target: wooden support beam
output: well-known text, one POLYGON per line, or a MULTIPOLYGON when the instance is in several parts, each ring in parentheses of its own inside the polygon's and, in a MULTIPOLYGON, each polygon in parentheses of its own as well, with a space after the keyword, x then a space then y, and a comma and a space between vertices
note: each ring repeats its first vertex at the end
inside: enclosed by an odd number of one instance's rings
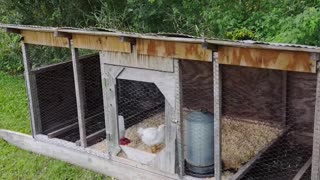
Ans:
POLYGON ((149 56, 143 55, 139 55, 137 54, 135 46, 133 46, 132 51, 132 53, 128 53, 108 52, 102 51, 98 54, 100 54, 100 60, 107 64, 114 65, 116 65, 128 67, 135 67, 139 68, 156 70, 163 71, 173 72, 173 60, 172 58, 160 57, 149 56))
POLYGON ((223 46, 225 47, 219 47, 219 63, 229 65, 233 65, 250 67, 272 69, 290 71, 305 72, 312 73, 316 73, 316 62, 313 57, 312 53, 305 52, 277 50, 258 49, 248 48, 229 47, 223 46))
POLYGON ((318 62, 317 67, 318 67, 317 74, 317 82, 316 99, 315 108, 314 127, 313 148, 312 161, 312 170, 311 179, 314 180, 320 180, 320 62, 318 62))
POLYGON ((215 170, 215 179, 217 180, 221 180, 222 172, 222 164, 221 145, 222 147, 221 140, 221 127, 222 129, 221 120, 222 99, 221 94, 221 72, 218 57, 218 53, 214 51, 213 60, 213 82, 214 88, 213 86, 214 93, 213 91, 214 107, 214 150, 215 170))
MULTIPOLYGON (((105 127, 104 129, 102 129, 94 133, 89 135, 89 136, 86 137, 86 141, 89 142, 96 139, 98 137, 103 135, 103 133, 104 135, 106 131, 105 127)), ((77 140, 76 143, 77 146, 81 146, 81 140, 77 140)))
POLYGON ((130 53, 132 52, 131 45, 129 42, 122 42, 119 37, 113 36, 97 36, 93 35, 77 34, 73 34, 73 38, 74 46, 75 48, 79 48, 97 50, 108 51, 119 52, 130 53))
POLYGON ((116 85, 117 81, 116 80, 119 75, 123 71, 124 67, 106 65, 102 63, 101 65, 101 69, 103 76, 102 75, 103 92, 104 108, 105 112, 106 132, 108 150, 111 155, 116 156, 121 150, 119 142, 119 127, 118 118, 117 97, 117 90, 116 85))
POLYGON ((300 180, 311 165, 312 159, 312 157, 310 157, 306 163, 304 165, 298 172, 294 178, 292 179, 295 180, 300 180))
POLYGON ((175 91, 175 112, 177 127, 177 148, 178 170, 178 174, 181 179, 185 174, 185 162, 184 137, 184 126, 182 110, 183 104, 182 80, 182 73, 180 68, 180 64, 179 60, 176 59, 174 62, 175 83, 176 84, 175 91))
MULTIPOLYGON (((79 124, 80 123, 76 122, 70 125, 68 125, 60 129, 54 131, 50 133, 47 134, 48 138, 54 138, 64 133, 77 127, 79 124)), ((98 116, 103 114, 105 112, 101 112, 99 113, 98 113, 85 119, 85 123, 87 123, 94 118, 98 116)), ((77 120, 79 118, 76 118, 69 121, 77 120)))
POLYGON ((61 37, 55 37, 53 32, 41 32, 33 31, 23 30, 22 29, 21 34, 24 38, 24 43, 29 44, 43 45, 47 46, 60 47, 69 48, 69 42, 67 38, 61 37))
POLYGON ((86 147, 87 146, 86 135, 85 114, 84 103, 85 103, 84 98, 84 89, 82 81, 82 70, 81 66, 79 62, 79 53, 78 49, 73 46, 73 41, 71 38, 70 43, 70 45, 72 57, 73 68, 75 87, 76 99, 77 105, 77 109, 79 128, 81 145, 82 147, 86 147))
POLYGON ((69 125, 57 130, 47 134, 48 138, 54 138, 64 133, 76 128, 76 127, 79 125, 77 121, 76 123, 74 123, 70 125, 69 125))
POLYGON ((204 49, 200 43, 199 44, 195 43, 188 43, 169 41, 153 40, 141 39, 137 39, 137 53, 141 55, 156 56, 163 57, 167 57, 181 59, 195 60, 202 61, 206 61, 211 62, 212 60, 212 51, 210 50, 204 49))
POLYGON ((23 41, 21 41, 21 45, 23 57, 23 62, 25 70, 24 74, 26 83, 27 92, 28 96, 29 108, 32 130, 32 135, 34 136, 38 134, 42 133, 42 127, 41 122, 39 105, 38 98, 36 82, 35 74, 32 71, 32 62, 29 56, 28 49, 28 45, 23 41))

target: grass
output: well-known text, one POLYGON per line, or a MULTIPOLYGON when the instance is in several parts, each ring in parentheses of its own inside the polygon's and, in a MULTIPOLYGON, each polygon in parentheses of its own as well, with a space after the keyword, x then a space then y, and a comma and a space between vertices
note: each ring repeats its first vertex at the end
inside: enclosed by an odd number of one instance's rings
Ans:
MULTIPOLYGON (((64 162, 39 155, 19 149, 7 143, 3 140, 0 140, 0 179, 67 179, 83 179, 87 180, 92 179, 108 179, 107 177, 69 164, 64 162)), ((25 83, 23 78, 18 76, 10 76, 0 72, 0 129, 7 129, 29 134, 31 133, 30 126, 26 91, 25 88, 25 83)))

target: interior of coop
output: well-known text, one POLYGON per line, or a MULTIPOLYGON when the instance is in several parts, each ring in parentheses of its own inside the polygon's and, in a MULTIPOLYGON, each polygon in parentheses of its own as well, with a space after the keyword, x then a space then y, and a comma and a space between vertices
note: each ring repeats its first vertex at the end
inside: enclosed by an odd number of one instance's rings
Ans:
MULTIPOLYGON (((314 117, 316 88, 316 75, 309 73, 290 72, 275 70, 226 65, 221 65, 221 82, 222 100, 221 105, 222 117, 221 121, 222 125, 222 153, 223 169, 234 172, 255 156, 262 150, 289 128, 294 131, 312 133, 314 117)), ((183 93, 183 108, 193 111, 208 111, 213 113, 213 70, 212 63, 202 62, 186 61, 181 61, 181 65, 183 93)))
MULTIPOLYGON (((316 75, 309 73, 289 72, 225 65, 221 65, 222 85, 222 158, 225 170, 233 169, 237 170, 262 150, 268 144, 283 133, 289 127, 296 131, 312 133, 313 128, 316 86, 316 75)), ((49 134, 54 131, 77 122, 77 115, 72 64, 68 62, 54 66, 36 73, 38 92, 43 134, 49 134)), ((119 115, 130 117, 138 113, 145 115, 129 120, 124 119, 125 136, 131 141, 127 146, 153 154, 157 154, 164 149, 165 143, 158 147, 157 151, 151 152, 150 148, 142 143, 137 132, 139 128, 158 127, 165 122, 165 98, 153 83, 148 85, 137 82, 122 80, 123 89, 118 91, 118 103, 122 102, 119 108, 119 115), (135 93, 128 93, 133 89, 139 90, 135 93), (149 95, 145 96, 147 91, 149 95)), ((208 111, 213 113, 213 72, 212 63, 206 62, 197 62, 183 59, 180 63, 182 78, 183 114, 183 122, 190 111, 208 111)), ((93 56, 82 59, 84 75, 85 99, 85 106, 87 118, 100 114, 86 123, 87 135, 105 128, 103 109, 100 61, 98 56, 93 56)), ((75 128, 58 136, 58 138, 74 142, 80 139, 77 125, 75 128)), ((106 153, 105 133, 91 142, 92 147, 106 153)))

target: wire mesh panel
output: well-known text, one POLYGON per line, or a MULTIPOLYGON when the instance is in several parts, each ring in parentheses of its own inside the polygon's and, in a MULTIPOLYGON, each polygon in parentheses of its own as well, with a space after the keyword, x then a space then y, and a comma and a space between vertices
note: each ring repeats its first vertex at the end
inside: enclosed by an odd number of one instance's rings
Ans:
MULTIPOLYGON (((223 178, 238 179, 292 179, 298 174, 302 174, 304 178, 310 177, 309 164, 312 151, 312 140, 316 86, 316 74, 290 72, 234 66, 220 65, 221 71, 222 104, 221 132, 222 170, 223 178)), ((183 113, 185 144, 186 174, 196 177, 212 177, 214 173, 214 160, 210 163, 203 160, 209 160, 216 144, 212 144, 215 127, 210 125, 210 121, 214 121, 213 106, 213 84, 212 63, 181 61, 183 96, 183 113), (195 112, 201 114, 195 116, 195 112)))
MULTIPOLYGON (((43 134, 47 135, 51 138, 55 137, 65 140, 79 143, 78 140, 80 139, 79 130, 74 80, 72 63, 67 61, 62 63, 52 64, 49 66, 44 66, 35 70, 34 72, 36 76, 36 84, 39 104, 41 123, 43 134)), ((87 138, 89 144, 93 144, 105 138, 105 129, 103 103, 100 66, 99 55, 95 55, 93 56, 88 56, 80 58, 81 74, 82 74, 81 79, 83 86, 84 97, 87 138)))
POLYGON ((198 177, 212 177, 214 174, 214 146, 213 142, 214 138, 214 129, 213 125, 214 121, 213 108, 213 67, 212 63, 204 62, 198 63, 200 62, 188 61, 181 61, 182 90, 183 100, 182 117, 185 143, 184 141, 185 163, 185 170, 187 175, 198 177))
MULTIPOLYGON (((126 147, 130 147, 149 153, 156 154, 163 150, 165 144, 164 140, 165 134, 164 123, 165 125, 165 97, 154 83, 136 81, 120 79, 117 82, 118 115, 124 118, 120 121, 120 129, 120 133, 120 145, 127 145, 126 147), (130 141, 129 142, 125 142, 124 138, 130 141)), ((136 160, 146 163, 148 158, 146 153, 144 158, 143 156, 136 160)), ((126 151, 125 147, 123 147, 127 156, 131 156, 130 151, 126 151)))

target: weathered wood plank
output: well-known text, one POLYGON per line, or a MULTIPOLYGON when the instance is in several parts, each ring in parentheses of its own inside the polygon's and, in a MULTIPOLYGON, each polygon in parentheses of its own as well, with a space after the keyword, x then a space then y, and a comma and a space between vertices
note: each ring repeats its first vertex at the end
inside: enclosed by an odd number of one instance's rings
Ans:
POLYGON ((176 156, 178 167, 178 173, 180 178, 182 179, 182 178, 185 174, 185 163, 184 136, 184 123, 182 120, 183 97, 182 86, 182 78, 181 65, 179 60, 175 59, 174 64, 175 84, 175 121, 177 124, 177 143, 176 141, 177 147, 177 158, 176 156))
POLYGON ((104 106, 105 111, 106 131, 108 149, 111 155, 115 156, 119 153, 121 149, 119 143, 119 128, 118 117, 117 96, 116 79, 118 76, 123 70, 123 68, 118 66, 102 65, 102 70, 104 74, 103 86, 104 106))
POLYGON ((202 47, 202 44, 192 43, 186 43, 170 41, 150 40, 141 39, 137 39, 137 53, 143 55, 166 57, 167 57, 192 60, 207 61, 212 61, 211 56, 212 58, 212 51, 206 49, 202 47))
POLYGON ((21 45, 23 57, 23 62, 25 70, 24 74, 26 82, 27 93, 28 95, 29 108, 31 123, 33 137, 34 135, 42 133, 42 129, 40 113, 38 97, 37 92, 36 82, 35 75, 32 71, 32 62, 29 56, 28 51, 28 45, 23 41, 22 40, 21 45))
POLYGON ((311 179, 314 180, 320 180, 320 63, 318 63, 317 65, 318 67, 317 78, 317 82, 316 101, 315 108, 314 127, 314 132, 313 145, 312 164, 312 168, 311 179))
POLYGON ((120 159, 115 160, 109 159, 103 156, 104 155, 99 155, 95 152, 91 152, 88 148, 84 149, 76 146, 69 147, 65 147, 64 143, 58 144, 52 143, 53 139, 46 141, 35 140, 31 136, 24 134, 19 133, 0 129, 0 138, 4 139, 9 143, 18 147, 22 149, 54 158, 76 165, 85 168, 92 170, 96 172, 121 179, 135 180, 148 179, 156 180, 171 179, 179 179, 179 177, 177 176, 162 172, 153 170, 147 170, 142 167, 144 166, 138 166, 127 162, 120 159))
POLYGON ((128 42, 122 42, 119 37, 109 36, 99 36, 80 34, 73 34, 72 38, 73 38, 74 43, 74 47, 79 48, 97 50, 109 51, 118 52, 131 53, 131 44, 128 42))
POLYGON ((103 52, 105 51, 100 52, 100 60, 104 62, 105 63, 113 65, 118 65, 130 67, 134 67, 148 69, 157 70, 162 71, 173 72, 173 60, 172 58, 162 57, 158 57, 143 55, 138 55, 136 50, 136 46, 133 46, 132 52, 131 54, 127 53, 111 52, 103 52))
POLYGON ((295 180, 300 180, 303 176, 304 174, 311 165, 312 159, 312 157, 309 158, 309 159, 304 165, 298 172, 294 178, 292 179, 295 180))
POLYGON ((155 83, 159 89, 166 98, 170 105, 173 107, 175 106, 175 99, 174 101, 175 96, 173 92, 174 92, 175 86, 175 82, 173 81, 174 77, 174 74, 172 73, 156 71, 143 69, 129 68, 125 68, 125 70, 120 74, 118 78, 121 79, 131 80, 136 81, 141 81, 146 82, 155 83))
POLYGON ((275 50, 259 49, 246 48, 228 47, 219 47, 219 63, 223 64, 243 66, 261 68, 273 69, 291 71, 305 72, 314 73, 316 72, 316 62, 313 57, 312 53, 302 52, 295 52, 275 50))
POLYGON ((157 169, 161 170, 161 171, 173 174, 175 173, 176 157, 176 129, 176 125, 177 124, 173 123, 174 119, 174 115, 175 109, 167 102, 169 101, 165 101, 165 126, 166 124, 165 133, 165 149, 159 153, 155 159, 151 162, 150 166, 157 169))
POLYGON ((85 102, 84 97, 84 89, 82 81, 82 71, 81 66, 79 62, 79 53, 78 49, 73 46, 73 40, 70 40, 70 45, 72 57, 73 69, 74 77, 75 89, 77 106, 77 110, 79 127, 80 137, 81 145, 82 147, 86 147, 87 146, 86 135, 85 114, 85 110, 84 105, 85 102))
POLYGON ((49 46, 60 47, 68 48, 69 46, 69 42, 67 38, 59 37, 55 37, 53 32, 43 32, 33 31, 23 30, 22 29, 21 34, 24 38, 24 42, 28 44, 32 44, 49 46))
MULTIPOLYGON (((106 132, 106 131, 105 127, 104 129, 102 129, 94 133, 89 135, 89 136, 86 137, 86 141, 89 142, 96 139, 96 138, 101 136, 102 135, 106 132)), ((79 140, 77 140, 76 143, 76 145, 80 146, 81 145, 81 141, 79 140)))
POLYGON ((214 89, 213 87, 214 105, 214 145, 215 143, 214 150, 215 170, 215 179, 217 180, 221 180, 222 172, 222 168, 221 141, 221 127, 222 129, 221 122, 221 111, 222 107, 221 86, 222 82, 221 81, 221 72, 218 58, 220 58, 216 52, 214 52, 213 61, 213 83, 214 89))
MULTIPOLYGON (((52 132, 48 133, 48 138, 53 138, 58 136, 64 133, 77 127, 78 126, 78 122, 74 122, 76 123, 71 124, 59 129, 52 132)), ((98 113, 85 119, 85 121, 86 123, 96 117, 103 114, 105 112, 102 112, 98 113)), ((79 118, 74 118, 77 119, 79 118)))

